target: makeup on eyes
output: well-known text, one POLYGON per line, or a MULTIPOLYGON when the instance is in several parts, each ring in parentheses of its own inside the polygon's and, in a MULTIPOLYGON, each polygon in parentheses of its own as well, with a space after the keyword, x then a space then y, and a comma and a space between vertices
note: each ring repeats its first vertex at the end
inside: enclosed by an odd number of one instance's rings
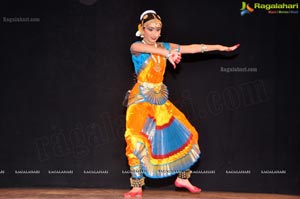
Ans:
POLYGON ((154 31, 152 30, 161 31, 161 27, 144 27, 149 31, 154 31))

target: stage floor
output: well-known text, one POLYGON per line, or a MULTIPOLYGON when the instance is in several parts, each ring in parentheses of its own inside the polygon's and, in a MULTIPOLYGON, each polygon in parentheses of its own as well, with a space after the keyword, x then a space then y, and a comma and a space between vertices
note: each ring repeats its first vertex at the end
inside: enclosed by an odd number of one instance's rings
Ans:
MULTIPOLYGON (((85 188, 0 188, 0 199, 65 199, 115 199, 124 198, 123 195, 127 190, 115 189, 86 188, 85 188)), ((289 195, 273 194, 243 193, 221 192, 212 192, 204 191, 198 194, 192 194, 184 191, 162 190, 145 190, 143 193, 143 199, 178 199, 176 198, 193 199, 197 198, 200 199, 300 199, 300 196, 289 195)))

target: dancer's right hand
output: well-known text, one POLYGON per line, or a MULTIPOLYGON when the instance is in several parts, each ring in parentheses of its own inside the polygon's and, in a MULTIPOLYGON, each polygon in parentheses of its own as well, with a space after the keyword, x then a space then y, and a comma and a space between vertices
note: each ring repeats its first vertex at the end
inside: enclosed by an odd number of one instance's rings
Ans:
POLYGON ((171 51, 171 55, 168 59, 171 64, 173 65, 174 69, 176 69, 176 64, 180 63, 181 59, 181 53, 176 51, 171 51))

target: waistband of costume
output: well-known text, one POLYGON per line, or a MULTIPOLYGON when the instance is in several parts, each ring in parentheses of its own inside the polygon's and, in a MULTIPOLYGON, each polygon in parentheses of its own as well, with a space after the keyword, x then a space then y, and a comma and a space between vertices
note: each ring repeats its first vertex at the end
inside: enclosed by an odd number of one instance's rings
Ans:
POLYGON ((138 79, 138 83, 143 86, 151 89, 152 88, 159 87, 164 84, 162 83, 164 82, 157 83, 143 82, 139 80, 138 79))

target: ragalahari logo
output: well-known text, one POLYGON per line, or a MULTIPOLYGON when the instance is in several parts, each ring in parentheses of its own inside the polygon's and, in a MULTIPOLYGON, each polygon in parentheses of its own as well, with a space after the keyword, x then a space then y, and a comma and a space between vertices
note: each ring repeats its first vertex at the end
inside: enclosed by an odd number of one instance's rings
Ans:
POLYGON ((246 14, 249 14, 253 12, 255 10, 251 7, 250 6, 250 5, 243 1, 242 4, 242 6, 240 10, 242 11, 240 13, 242 17, 243 16, 246 14))

